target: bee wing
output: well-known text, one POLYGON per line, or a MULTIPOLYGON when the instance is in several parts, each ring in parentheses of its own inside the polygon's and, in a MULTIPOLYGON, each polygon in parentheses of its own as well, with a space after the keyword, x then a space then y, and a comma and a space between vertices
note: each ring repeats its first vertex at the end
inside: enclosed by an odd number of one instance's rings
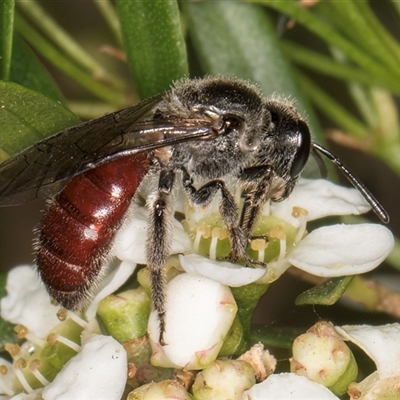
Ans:
POLYGON ((40 141, 10 158, 0 165, 0 206, 16 205, 28 202, 40 197, 56 193, 65 184, 67 180, 78 174, 105 163, 124 156, 200 138, 205 138, 213 133, 211 121, 199 120, 160 121, 152 119, 154 108, 162 98, 162 94, 144 101, 139 104, 69 128, 40 141))

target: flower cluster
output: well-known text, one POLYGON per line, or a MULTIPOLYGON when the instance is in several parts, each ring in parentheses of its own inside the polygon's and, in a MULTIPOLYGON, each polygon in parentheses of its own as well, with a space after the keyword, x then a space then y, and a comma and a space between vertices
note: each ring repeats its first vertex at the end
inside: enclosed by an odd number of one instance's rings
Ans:
POLYGON ((15 325, 23 343, 6 346, 13 361, 0 360, 0 394, 6 399, 37 399, 97 398, 120 399, 127 387, 133 390, 127 397, 131 399, 178 398, 186 399, 259 399, 294 398, 302 396, 334 399, 346 391, 355 398, 370 398, 367 393, 386 390, 388 382, 398 382, 399 358, 394 356, 395 338, 400 329, 398 325, 383 327, 349 327, 317 326, 295 340, 290 372, 274 375, 275 359, 258 344, 248 350, 243 323, 238 313, 238 305, 231 288, 267 287, 292 266, 322 278, 364 273, 378 266, 393 248, 394 241, 391 232, 381 225, 368 224, 324 226, 307 233, 307 222, 332 215, 361 214, 370 209, 356 190, 343 188, 324 180, 308 180, 302 179, 288 199, 280 203, 268 204, 264 207, 248 249, 249 256, 268 265, 267 269, 246 267, 219 260, 230 254, 228 235, 216 208, 211 207, 204 211, 193 210, 187 203, 180 206, 186 218, 180 222, 175 219, 172 226, 173 242, 170 258, 166 267, 167 291, 165 346, 158 343, 159 326, 155 313, 151 311, 151 299, 148 269, 136 267, 146 264, 145 243, 147 224, 147 210, 137 205, 117 235, 112 254, 122 262, 107 278, 102 288, 81 316, 53 306, 31 267, 17 267, 8 274, 7 295, 1 302, 1 316, 15 325), (361 347, 376 363, 377 371, 361 383, 349 385, 355 378, 356 362, 343 340, 351 340, 361 347), (116 292, 132 275, 136 268, 139 286, 125 285, 122 292, 116 292), (317 358, 308 357, 312 352, 317 358))

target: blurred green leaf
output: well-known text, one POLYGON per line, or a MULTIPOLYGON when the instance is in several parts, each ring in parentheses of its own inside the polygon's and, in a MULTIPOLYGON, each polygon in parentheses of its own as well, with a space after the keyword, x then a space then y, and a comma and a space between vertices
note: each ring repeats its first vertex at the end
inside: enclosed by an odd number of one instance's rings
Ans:
POLYGON ((298 1, 264 0, 261 3, 277 11, 284 13, 306 27, 310 31, 314 33, 322 39, 329 45, 339 48, 351 60, 370 73, 379 76, 379 79, 386 81, 387 85, 398 86, 398 77, 388 73, 387 68, 371 55, 371 51, 365 51, 350 39, 344 36, 326 19, 321 18, 312 12, 314 7, 310 8, 303 7, 298 1))
POLYGON ((132 76, 140 98, 146 98, 168 89, 173 81, 188 75, 188 71, 185 42, 181 30, 179 11, 176 0, 152 1, 138 2, 134 1, 116 0, 117 10, 121 25, 123 40, 132 76))
POLYGON ((349 276, 347 277, 331 278, 323 283, 312 288, 300 294, 296 299, 295 304, 298 305, 314 304, 323 305, 331 305, 335 303, 339 299, 346 289, 352 280, 354 276, 349 276))
POLYGON ((58 102, 54 101, 43 95, 11 82, 0 82, 0 90, 1 94, 0 103, 0 125, 2 128, 0 132, 0 149, 10 155, 25 148, 43 138, 75 124, 79 123, 79 119, 67 109, 58 102))
POLYGON ((39 27, 43 34, 47 36, 68 59, 70 61, 81 67, 101 82, 107 82, 118 87, 123 87, 122 80, 113 76, 103 68, 102 64, 90 55, 78 42, 73 39, 71 35, 62 28, 35 0, 25 0, 17 3, 18 9, 23 11, 26 16, 39 27))
POLYGON ((53 79, 47 70, 32 51, 17 34, 14 37, 14 41, 11 67, 10 80, 32 90, 40 93, 50 98, 50 99, 64 103, 65 100, 53 79))
POLYGON ((307 115, 313 134, 321 139, 319 126, 306 99, 302 94, 295 80, 290 64, 281 50, 278 38, 263 8, 253 4, 245 4, 238 2, 224 2, 186 2, 182 4, 184 15, 187 19, 188 30, 204 73, 214 75, 233 75, 256 82, 266 96, 276 93, 285 97, 296 98, 296 104, 302 112, 307 115))
POLYGON ((12 47, 13 34, 14 12, 14 0, 2 0, 0 3, 0 79, 7 81, 9 77, 11 61, 12 47))
POLYGON ((262 7, 238 2, 184 2, 183 11, 188 20, 188 31, 193 42, 202 67, 205 73, 215 75, 232 75, 258 83, 265 94, 279 93, 285 96, 299 97, 300 94, 288 63, 280 50, 279 41, 262 7))
POLYGON ((51 63, 86 89, 96 96, 112 104, 119 105, 124 104, 125 97, 118 91, 101 82, 94 76, 77 65, 69 57, 59 50, 46 38, 35 29, 19 14, 17 14, 15 20, 15 25, 18 31, 27 42, 37 51, 51 63))

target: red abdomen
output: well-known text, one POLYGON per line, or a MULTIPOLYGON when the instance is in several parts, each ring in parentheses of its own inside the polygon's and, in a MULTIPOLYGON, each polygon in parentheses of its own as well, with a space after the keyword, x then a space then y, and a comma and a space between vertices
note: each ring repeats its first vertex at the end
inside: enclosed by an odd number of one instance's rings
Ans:
POLYGON ((39 236, 36 251, 36 261, 39 273, 51 297, 63 306, 69 309, 77 308, 82 301, 87 297, 89 288, 99 279, 99 275, 116 233, 135 193, 143 177, 149 169, 150 161, 145 153, 119 159, 74 177, 49 206, 42 220, 39 230, 39 236))

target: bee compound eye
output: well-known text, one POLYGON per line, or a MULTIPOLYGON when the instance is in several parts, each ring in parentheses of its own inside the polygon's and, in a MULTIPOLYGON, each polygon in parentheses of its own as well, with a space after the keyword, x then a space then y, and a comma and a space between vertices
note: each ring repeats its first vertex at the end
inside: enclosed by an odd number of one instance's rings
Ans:
POLYGON ((307 125, 304 121, 300 120, 298 124, 297 137, 297 144, 296 151, 291 167, 290 174, 292 178, 297 178, 303 170, 308 160, 310 154, 311 148, 311 137, 309 129, 307 125))

